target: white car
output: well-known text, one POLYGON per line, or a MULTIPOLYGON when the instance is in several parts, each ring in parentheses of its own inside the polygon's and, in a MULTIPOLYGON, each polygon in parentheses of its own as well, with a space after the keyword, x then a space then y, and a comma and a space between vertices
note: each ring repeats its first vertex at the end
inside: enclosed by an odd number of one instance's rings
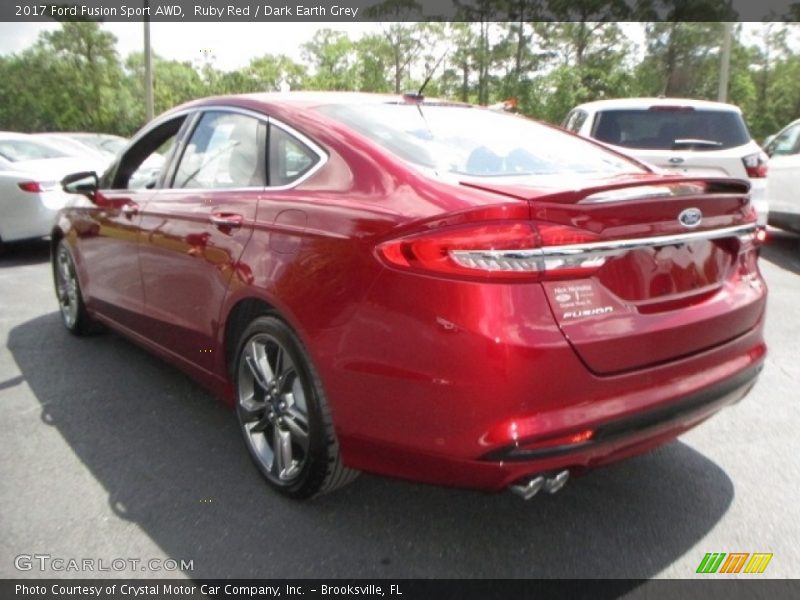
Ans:
POLYGON ((70 157, 62 151, 26 134, 0 132, 0 243, 43 237, 49 235, 54 224, 57 211, 63 207, 71 197, 61 190, 60 181, 65 175, 87 169, 86 159, 70 157))
POLYGON ((779 132, 767 146, 767 152, 770 156, 769 165, 769 174, 767 182, 768 195, 770 199, 769 224, 784 229, 800 232, 800 118, 779 132))
POLYGON ((627 155, 665 170, 693 176, 729 176, 750 181, 751 186, 751 202, 757 212, 759 225, 766 226, 769 210, 766 188, 768 156, 752 138, 738 107, 726 103, 670 98, 630 98, 598 101, 580 105, 570 111, 562 125, 574 133, 600 141, 627 155))

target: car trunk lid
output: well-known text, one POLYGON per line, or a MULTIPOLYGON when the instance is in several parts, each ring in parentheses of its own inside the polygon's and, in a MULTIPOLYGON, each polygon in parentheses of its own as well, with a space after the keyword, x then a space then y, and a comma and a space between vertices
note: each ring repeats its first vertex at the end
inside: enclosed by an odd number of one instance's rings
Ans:
POLYGON ((542 282, 557 325, 586 365, 597 374, 614 374, 687 356, 733 339, 756 325, 763 310, 763 284, 757 274, 752 234, 756 219, 747 199, 748 183, 730 179, 664 178, 650 175, 612 183, 601 181, 572 190, 555 192, 531 185, 470 182, 464 184, 530 200, 531 216, 538 228, 556 226, 580 233, 581 243, 545 246, 541 249, 547 269, 565 276, 548 277, 542 282))

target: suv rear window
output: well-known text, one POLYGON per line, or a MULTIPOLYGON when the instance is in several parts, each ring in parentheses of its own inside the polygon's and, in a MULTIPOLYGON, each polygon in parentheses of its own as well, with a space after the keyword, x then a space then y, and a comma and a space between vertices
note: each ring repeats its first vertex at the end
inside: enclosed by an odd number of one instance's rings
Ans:
POLYGON ((647 110, 638 109, 605 110, 596 114, 592 136, 600 141, 629 148, 671 150, 718 150, 731 148, 747 144, 752 138, 739 112, 702 109, 695 109, 687 107, 655 107, 647 110))

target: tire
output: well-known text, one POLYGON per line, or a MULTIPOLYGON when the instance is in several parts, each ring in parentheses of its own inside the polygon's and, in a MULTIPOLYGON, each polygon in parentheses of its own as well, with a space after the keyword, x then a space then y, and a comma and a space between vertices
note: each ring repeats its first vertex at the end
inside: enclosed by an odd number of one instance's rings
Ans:
POLYGON ((66 242, 62 239, 58 244, 54 254, 52 264, 56 296, 58 300, 63 323, 69 332, 79 336, 95 333, 100 329, 99 325, 90 317, 84 304, 77 274, 71 253, 66 242))
POLYGON ((247 448, 256 465, 272 488, 291 498, 304 499, 330 492, 351 482, 359 472, 343 466, 328 403, 319 377, 298 337, 283 321, 272 314, 255 318, 243 333, 238 344, 233 374, 236 386, 236 412, 247 448))

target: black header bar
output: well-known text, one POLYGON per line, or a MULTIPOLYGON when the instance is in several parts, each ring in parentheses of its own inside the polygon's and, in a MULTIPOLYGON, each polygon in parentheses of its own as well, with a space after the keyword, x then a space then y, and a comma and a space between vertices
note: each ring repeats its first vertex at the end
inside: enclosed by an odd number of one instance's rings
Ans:
POLYGON ((58 20, 140 22, 146 19, 156 22, 309 22, 436 21, 594 21, 800 21, 800 2, 793 0, 607 0, 511 0, 504 2, 493 0, 337 0, 331 1, 303 0, 67 0, 60 2, 29 0, 4 0, 0 5, 0 21, 21 22, 58 20))

